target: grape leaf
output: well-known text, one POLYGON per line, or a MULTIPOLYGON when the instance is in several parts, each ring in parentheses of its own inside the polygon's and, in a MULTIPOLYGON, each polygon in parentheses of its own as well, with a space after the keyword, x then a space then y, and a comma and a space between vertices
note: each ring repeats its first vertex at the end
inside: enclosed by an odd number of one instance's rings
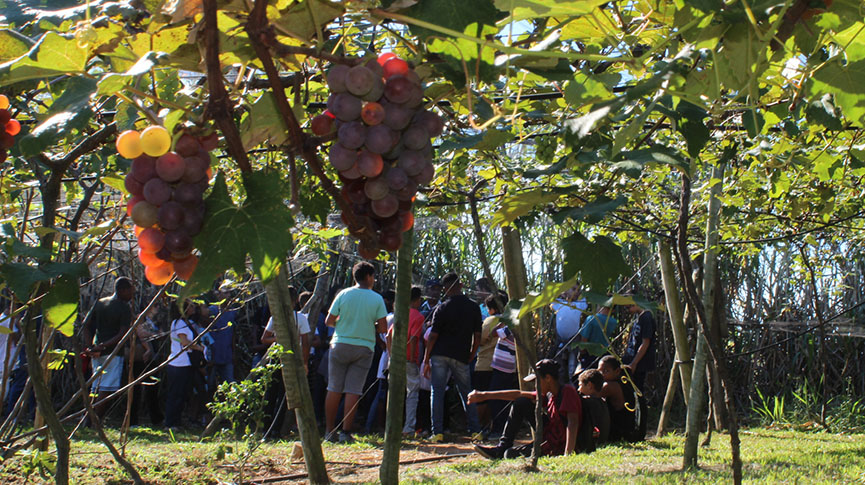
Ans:
POLYGON ((28 300, 34 285, 39 282, 46 281, 59 276, 82 277, 89 275, 89 271, 86 265, 81 263, 44 263, 37 267, 22 263, 6 263, 0 267, 0 276, 16 295, 20 299, 24 301, 28 300))
POLYGON ((564 292, 574 286, 576 282, 576 278, 572 278, 566 281, 558 283, 547 283, 540 293, 529 293, 524 299, 519 311, 518 316, 522 318, 534 310, 550 304, 564 292))
POLYGON ((553 215, 552 220, 558 224, 561 224, 569 218, 577 221, 584 220, 591 224, 601 221, 606 214, 627 202, 627 197, 621 195, 614 200, 602 195, 595 200, 582 206, 565 209, 553 215))
POLYGON ((197 267, 181 295, 181 299, 208 290, 213 281, 226 269, 232 268, 239 273, 245 271, 247 253, 251 256, 254 274, 265 283, 274 277, 292 244, 292 237, 289 231, 293 224, 293 220, 283 200, 286 192, 281 177, 265 172, 244 173, 243 184, 248 197, 239 208, 233 203, 223 174, 219 174, 206 201, 206 213, 202 231, 195 239, 195 246, 201 250, 201 256, 197 267))
MULTIPOLYGON (((505 18, 508 14, 498 11, 491 0, 438 0, 433 2, 429 1, 422 1, 400 11, 400 14, 463 33, 465 28, 472 24, 495 26, 498 21, 505 18)), ((422 40, 426 40, 429 36, 440 36, 436 31, 410 24, 409 29, 422 40)))
POLYGON ((67 277, 61 277, 56 281, 54 286, 48 292, 43 300, 43 314, 46 320, 52 328, 55 328, 67 337, 71 337, 74 331, 74 325, 78 315, 79 299, 79 286, 76 280, 67 277))
POLYGON ((836 60, 825 65, 812 76, 811 93, 815 96, 831 92, 835 97, 835 104, 841 108, 846 118, 851 121, 860 125, 865 124, 865 85, 862 81, 865 77, 865 58, 857 61, 842 65, 840 60, 836 60))
POLYGON ((7 62, 26 54, 32 47, 34 43, 33 40, 11 29, 0 29, 0 62, 7 62))
POLYGON ((40 79, 70 73, 83 73, 89 56, 87 49, 81 49, 74 38, 66 38, 54 32, 46 32, 30 50, 27 54, 0 65, 0 86, 8 85, 25 80, 40 79))
POLYGON ((570 279, 579 274, 580 281, 595 291, 603 292, 614 282, 617 277, 630 271, 629 267, 623 258, 621 248, 606 236, 597 236, 594 241, 590 241, 578 231, 561 241, 565 256, 563 277, 570 279))
POLYGON ((495 5, 499 10, 510 13, 515 21, 539 17, 576 17, 584 15, 591 12, 594 8, 607 2, 604 0, 495 0, 495 5))
POLYGON ((274 96, 269 92, 260 96, 250 107, 249 113, 243 116, 240 126, 241 138, 245 149, 250 149, 266 141, 275 145, 280 145, 288 141, 288 132, 282 117, 276 105, 274 96))
POLYGON ((492 221, 492 226, 498 226, 510 223, 532 211, 536 206, 549 203, 558 199, 559 195, 555 193, 548 192, 541 189, 536 189, 511 195, 502 200, 501 207, 494 215, 492 221))

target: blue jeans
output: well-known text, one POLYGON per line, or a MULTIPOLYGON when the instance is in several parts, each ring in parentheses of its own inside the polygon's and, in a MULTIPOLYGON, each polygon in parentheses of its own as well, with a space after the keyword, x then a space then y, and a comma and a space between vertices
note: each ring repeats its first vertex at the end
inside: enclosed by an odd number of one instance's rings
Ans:
POLYGON ((468 426, 468 431, 472 433, 480 431, 480 425, 476 405, 466 405, 467 397, 471 390, 470 371, 470 366, 455 359, 439 355, 435 355, 430 357, 431 373, 431 385, 432 431, 433 435, 442 434, 443 430, 445 397, 446 388, 449 376, 453 375, 459 393, 467 416, 468 426))
POLYGON ((213 364, 213 372, 211 372, 209 385, 211 389, 215 390, 218 385, 224 382, 235 382, 233 361, 228 363, 218 364, 213 364))
POLYGON ((166 427, 176 427, 180 425, 182 416, 187 399, 193 383, 193 376, 194 368, 190 366, 179 367, 168 365, 165 370, 165 394, 166 402, 164 422, 166 427))

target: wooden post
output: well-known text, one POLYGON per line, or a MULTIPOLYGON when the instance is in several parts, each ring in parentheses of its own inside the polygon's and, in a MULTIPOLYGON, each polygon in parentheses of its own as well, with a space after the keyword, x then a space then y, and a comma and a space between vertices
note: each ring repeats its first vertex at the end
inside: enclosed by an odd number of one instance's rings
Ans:
MULTIPOLYGON (((688 405, 690 396, 692 365, 686 326, 684 322, 682 301, 675 278, 675 273, 669 242, 660 240, 659 247, 659 256, 662 279, 665 293, 667 309, 672 329, 676 351, 676 363, 681 364, 673 367, 680 375, 685 403, 688 405)), ((665 402, 669 399, 665 396, 665 402)))
MULTIPOLYGON (((506 277, 506 283, 508 294, 510 300, 518 300, 525 298, 527 290, 527 276, 522 254, 520 235, 515 227, 505 226, 501 228, 503 243, 503 255, 506 277)), ((521 319, 520 323, 515 330, 516 339, 524 344, 517 347, 517 364, 519 376, 520 389, 526 391, 534 390, 534 385, 523 381, 524 377, 531 373, 531 366, 537 360, 537 356, 534 327, 532 323, 532 317, 528 315, 521 319)))
POLYGON ((675 389, 678 383, 679 377, 679 369, 680 365, 678 361, 674 361, 672 366, 663 404, 656 435, 660 436, 664 433, 669 416, 668 415, 671 408, 676 393, 675 389))

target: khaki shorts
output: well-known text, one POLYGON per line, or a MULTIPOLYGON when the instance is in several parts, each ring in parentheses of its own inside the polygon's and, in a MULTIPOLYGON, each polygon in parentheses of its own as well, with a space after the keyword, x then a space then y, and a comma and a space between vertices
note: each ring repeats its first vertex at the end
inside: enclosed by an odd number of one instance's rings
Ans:
POLYGON ((374 354, 373 350, 363 346, 340 343, 336 343, 330 348, 328 367, 328 385, 327 390, 331 392, 361 395, 374 354))

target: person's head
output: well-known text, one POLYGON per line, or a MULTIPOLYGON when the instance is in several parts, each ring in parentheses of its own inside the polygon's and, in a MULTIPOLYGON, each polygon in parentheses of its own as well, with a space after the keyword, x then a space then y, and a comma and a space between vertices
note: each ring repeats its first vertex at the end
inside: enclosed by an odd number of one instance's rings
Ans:
POLYGON ((600 393, 604 383, 604 378, 600 371, 596 369, 590 369, 581 373, 579 377, 579 393, 586 396, 598 396, 600 393))
POLYGON ((410 297, 410 307, 415 309, 419 309, 422 303, 422 290, 419 286, 415 286, 411 288, 410 297))
POLYGON ((600 359, 598 368, 604 379, 608 381, 617 379, 619 377, 621 365, 618 359, 612 355, 606 355, 600 359))
POLYGON ((125 301, 131 301, 134 297, 134 286, 131 279, 126 277, 118 277, 114 283, 114 293, 121 299, 125 301))
POLYGON ((486 277, 481 277, 476 280, 475 284, 477 297, 480 299, 485 300, 487 296, 491 294, 492 290, 492 286, 489 281, 486 277))
POLYGON ((612 309, 608 306, 601 306, 598 312, 603 315, 609 315, 611 310, 612 309))
POLYGON ((536 379, 540 379, 540 389, 542 394, 552 393, 556 394, 560 386, 559 381, 559 365, 553 359, 542 359, 535 364, 535 372, 523 378, 525 382, 532 382, 536 379))
POLYGON ((313 293, 308 291, 305 291, 300 293, 299 298, 299 304, 301 308, 304 308, 313 295, 313 293))
POLYGON ((458 294, 462 291, 462 286, 458 275, 454 272, 450 272, 445 275, 442 279, 442 285, 444 289, 444 294, 448 296, 458 294))
POLYGON ((290 298, 293 304, 293 310, 296 312, 300 310, 300 306, 298 298, 298 291, 293 285, 289 285, 288 290, 290 298))
POLYGON ((360 286, 370 288, 374 285, 375 268, 372 264, 365 261, 363 261, 354 265, 352 272, 355 282, 360 286))
POLYGON ((169 313, 170 318, 172 321, 178 319, 191 317, 195 315, 197 306, 190 300, 186 300, 183 302, 175 301, 170 304, 169 313))
POLYGON ((394 304, 396 296, 395 291, 391 289, 392 290, 387 290, 381 295, 385 303, 386 309, 391 314, 394 310, 394 304))
POLYGON ((426 294, 427 298, 437 302, 441 298, 442 290, 442 285, 440 279, 434 278, 427 281, 426 286, 426 294))
POLYGON ((506 304, 508 300, 506 295, 499 294, 499 299, 497 300, 495 296, 491 295, 486 298, 484 302, 487 307, 489 311, 490 315, 494 315, 501 314, 503 310, 502 305, 506 304))

